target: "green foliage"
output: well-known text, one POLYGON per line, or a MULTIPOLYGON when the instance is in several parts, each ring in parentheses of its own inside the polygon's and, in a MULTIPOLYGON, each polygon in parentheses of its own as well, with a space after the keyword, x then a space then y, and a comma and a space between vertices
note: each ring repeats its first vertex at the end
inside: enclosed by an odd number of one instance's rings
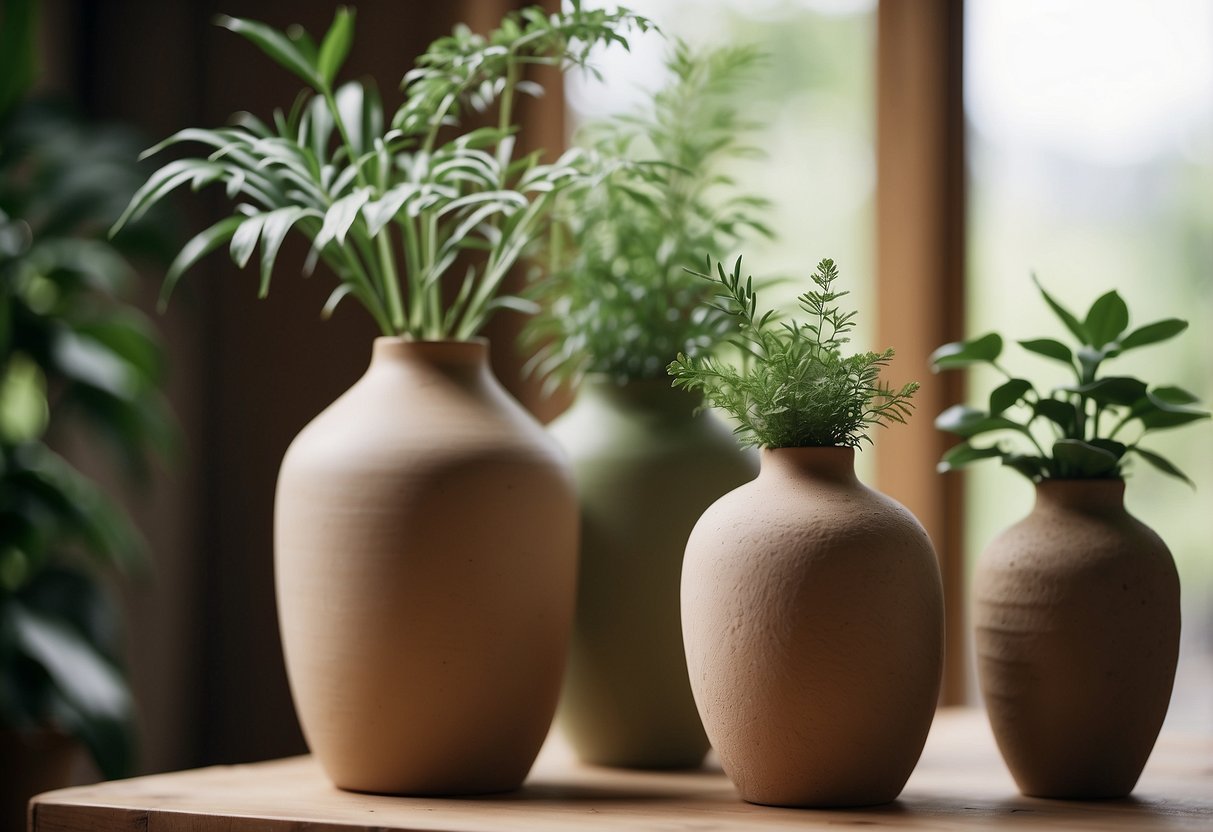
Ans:
POLYGON ((210 147, 209 155, 168 162, 148 180, 115 226, 115 231, 176 189, 222 183, 235 205, 233 214, 200 233, 183 248, 165 278, 165 299, 183 273, 202 257, 225 244, 238 267, 248 264, 259 244, 260 295, 267 294, 278 252, 292 229, 311 241, 308 271, 321 259, 340 281, 322 311, 328 316, 347 295, 366 306, 383 333, 423 339, 470 339, 497 307, 532 307, 517 297, 498 296, 502 281, 544 229, 556 194, 580 177, 574 153, 553 164, 540 164, 538 153, 517 156, 513 105, 517 95, 540 91, 522 77, 526 65, 580 63, 595 44, 610 42, 626 44, 621 32, 629 27, 648 28, 648 21, 627 12, 584 11, 576 2, 570 12, 548 16, 534 7, 510 15, 486 38, 461 27, 435 42, 404 78, 404 102, 389 119, 375 87, 355 82, 333 86, 352 41, 353 12, 341 7, 319 46, 297 26, 285 33, 253 21, 221 16, 217 23, 244 37, 309 86, 288 112, 276 111, 271 125, 243 113, 227 129, 184 129, 147 153, 153 154, 181 142, 210 147), (496 126, 467 130, 460 122, 467 109, 484 110, 497 106, 496 126), (455 268, 466 269, 454 299, 444 298, 443 281, 455 268))
POLYGON ((724 338, 731 325, 730 315, 710 305, 713 288, 688 270, 698 266, 703 252, 731 249, 748 233, 770 234, 759 218, 767 202, 741 192, 735 181, 719 169, 726 160, 758 153, 742 141, 749 125, 740 119, 729 98, 761 57, 752 47, 732 47, 699 53, 678 41, 666 61, 673 81, 653 95, 641 112, 587 127, 581 136, 600 172, 590 184, 565 191, 553 275, 540 287, 544 310, 534 323, 529 337, 540 346, 534 366, 542 373, 565 379, 586 372, 607 374, 622 382, 632 379, 659 377, 678 353, 696 356, 724 338), (644 161, 620 167, 613 161, 628 157, 644 161))
POLYGON ((966 440, 945 453, 938 467, 942 471, 958 469, 980 460, 995 458, 1037 483, 1045 479, 1098 479, 1122 477, 1131 454, 1165 473, 1192 483, 1173 463, 1138 444, 1146 434, 1208 418, 1210 414, 1195 407, 1198 398, 1175 386, 1149 386, 1135 377, 1099 375, 1104 363, 1126 352, 1173 338, 1188 327, 1186 320, 1166 319, 1131 329, 1128 306, 1115 290, 1098 297, 1082 320, 1061 305, 1037 282, 1043 300, 1078 344, 1075 348, 1052 338, 1020 340, 1020 346, 1037 355, 1068 367, 1075 380, 1041 394, 1029 380, 1013 377, 998 364, 1004 340, 994 332, 972 340, 944 345, 931 356, 934 371, 988 363, 1008 379, 991 393, 986 409, 957 404, 940 414, 935 425, 966 440), (999 432, 1018 441, 978 446, 972 440, 999 432))
POLYGON ((14 729, 52 724, 82 740, 106 776, 129 775, 134 751, 133 707, 118 661, 117 616, 97 573, 127 570, 142 563, 143 543, 127 519, 99 488, 44 445, 44 433, 70 421, 109 443, 132 474, 144 473, 149 452, 170 452, 175 432, 162 391, 162 354, 150 322, 123 301, 135 278, 126 254, 163 248, 156 224, 134 224, 119 249, 104 239, 104 230, 116 218, 143 176, 133 161, 136 144, 123 130, 86 127, 55 107, 25 103, 0 116, 0 726, 14 729))
POLYGON ((676 386, 702 391, 708 404, 722 408, 738 422, 736 430, 743 444, 770 448, 836 446, 856 447, 871 440, 869 432, 873 427, 905 422, 912 409, 911 398, 919 387, 914 382, 895 391, 878 377, 894 356, 893 350, 842 355, 855 324, 856 311, 842 312, 835 302, 849 293, 832 289, 839 273, 832 259, 821 260, 812 279, 818 288, 797 298, 801 309, 808 317, 807 322, 776 321, 773 310, 757 316, 757 301, 752 278, 742 279, 740 257, 730 275, 717 263, 717 276, 699 275, 718 284, 717 304, 735 323, 731 343, 741 351, 743 363, 740 369, 708 356, 680 356, 667 368, 676 386))

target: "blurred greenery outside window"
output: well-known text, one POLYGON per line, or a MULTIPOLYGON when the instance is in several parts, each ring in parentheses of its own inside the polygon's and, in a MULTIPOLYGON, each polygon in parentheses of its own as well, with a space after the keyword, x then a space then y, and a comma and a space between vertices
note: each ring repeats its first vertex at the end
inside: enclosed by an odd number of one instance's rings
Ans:
MULTIPOLYGON (((1120 290, 1137 324, 1172 315, 1191 321, 1190 329, 1174 341, 1117 359, 1116 370, 1156 383, 1173 383, 1196 392, 1208 404, 1213 394, 1213 166, 1213 5, 1203 0, 1181 0, 1145 5, 1127 0, 1059 4, 1045 0, 968 0, 966 7, 966 107, 969 123, 968 335, 994 330, 1027 339, 1061 334, 1028 278, 1032 270, 1064 304, 1084 309, 1109 287, 1120 290)), ((1192 428, 1151 436, 1150 447, 1179 462, 1196 483, 1196 492, 1145 465, 1134 464, 1125 497, 1129 510, 1157 532, 1173 551, 1181 577, 1184 633, 1170 721, 1175 727, 1213 729, 1213 425, 1203 421, 1192 428)), ((1033 491, 1019 476, 978 465, 967 479, 966 551, 971 562, 994 535, 1030 509, 1033 491)), ((1004 362, 1010 371, 1062 382, 1053 364, 1010 345, 1004 362)), ((975 373, 970 380, 973 394, 992 390, 994 379, 975 373)))
MULTIPOLYGON (((1031 271, 1072 308, 1083 308, 1109 287, 1120 290, 1138 323, 1170 316, 1187 318, 1193 327, 1176 341, 1117 360, 1119 368, 1154 383, 1176 383, 1210 400, 1213 386, 1213 186, 1213 5, 1202 0, 1179 0, 1147 7, 1129 0, 1059 4, 1046 0, 967 0, 965 33, 969 168, 967 334, 997 330, 1018 339, 1061 335, 1029 282, 1031 271)), ((627 4, 693 45, 754 41, 769 54, 753 82, 737 90, 737 106, 761 125, 753 142, 767 153, 763 161, 739 161, 731 173, 774 202, 770 218, 778 238, 745 245, 743 252, 712 252, 726 262, 744 252, 749 272, 799 278, 770 293, 788 306, 820 257, 835 257, 861 316, 857 348, 884 348, 871 340, 875 322, 874 247, 876 1, 872 0, 635 0, 627 4)), ((1181 463, 1197 483, 1197 493, 1155 471, 1136 465, 1128 491, 1128 508, 1163 536, 1175 555, 1183 584, 1184 638, 1170 724, 1207 730, 1213 727, 1213 559, 1213 430, 1204 422, 1190 430, 1158 435, 1157 450, 1181 463)), ((662 47, 656 38, 639 38, 629 54, 604 55, 598 64, 608 81, 572 77, 566 89, 572 127, 635 106, 644 90, 663 83, 662 47)), ((965 550, 970 566, 995 533, 1029 512, 1033 491, 1018 475, 990 466, 967 473, 965 550)), ((1048 383, 1054 368, 1011 345, 1006 365, 1048 383)), ((975 398, 988 393, 996 381, 977 372, 969 380, 975 398)), ((878 444, 861 458, 861 475, 869 480, 878 444)))

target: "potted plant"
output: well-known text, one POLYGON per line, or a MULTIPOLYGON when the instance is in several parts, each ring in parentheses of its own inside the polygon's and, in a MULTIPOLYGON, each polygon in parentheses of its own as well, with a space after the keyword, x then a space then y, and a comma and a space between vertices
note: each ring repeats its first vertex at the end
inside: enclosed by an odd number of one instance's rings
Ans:
POLYGON ((152 151, 184 141, 213 148, 209 156, 168 162, 130 203, 130 218, 181 185, 224 184, 236 210, 185 245, 166 277, 166 292, 197 258, 225 243, 238 266, 250 262, 258 245, 262 294, 267 291, 281 241, 293 229, 312 242, 308 267, 322 260, 339 280, 324 312, 348 296, 359 299, 381 328, 368 373, 297 436, 282 463, 275 506, 275 563, 280 622, 291 689, 308 743, 338 787, 365 791, 424 794, 494 792, 520 785, 548 729, 562 676, 572 614, 578 517, 566 461, 535 420, 507 395, 486 366, 486 343, 476 334, 495 309, 524 304, 500 293, 503 280, 545 228, 554 195, 580 176, 568 156, 552 165, 515 153, 514 98, 535 88, 523 75, 528 65, 583 63, 594 45, 620 41, 626 28, 649 25, 626 11, 586 11, 575 3, 567 13, 548 15, 534 7, 509 15, 486 37, 462 27, 433 43, 403 79, 404 101, 391 115, 370 83, 335 83, 352 40, 354 13, 342 7, 319 44, 296 27, 285 33, 252 21, 221 16, 219 24, 239 34, 305 81, 309 90, 268 124, 244 113, 227 129, 183 130, 152 151), (467 112, 496 109, 494 126, 466 128, 467 112))
POLYGON ((1123 797, 1133 789, 1153 746, 1168 707, 1177 659, 1180 622, 1178 574, 1169 551, 1159 536, 1124 510, 1124 476, 1133 460, 1141 460, 1172 476, 1187 479, 1174 464, 1140 444, 1146 435, 1209 417, 1194 406, 1197 397, 1176 386, 1150 386, 1135 377, 1102 374, 1105 363, 1127 352, 1170 339, 1188 327, 1186 322, 1171 318, 1131 329, 1128 307, 1115 290, 1102 295, 1081 321, 1038 285, 1042 298, 1077 342, 1073 347, 1050 337, 1018 341, 1025 350, 1069 368, 1074 381, 1047 390, 1001 369, 1003 339, 995 333, 941 347, 931 358, 936 371, 985 363, 1007 377, 990 395, 987 407, 953 406, 937 417, 937 426, 964 439, 944 455, 939 470, 957 470, 981 459, 998 459, 1033 482, 1037 498, 1032 513, 990 542, 974 575, 973 592, 979 678, 996 739, 1022 793, 1033 796, 1081 799, 1123 797), (982 441, 994 434, 1003 441, 982 441))
MULTIPOLYGON (((133 161, 133 138, 121 129, 86 125, 62 108, 27 98, 24 86, 33 75, 21 69, 33 55, 0 48, 0 772, 0 829, 25 828, 27 800, 36 793, 69 785, 83 749, 104 778, 130 775, 135 758, 134 709, 120 655, 121 623, 110 590, 113 577, 143 564, 143 542, 125 515, 96 485, 51 448, 69 428, 111 445, 130 474, 142 474, 150 450, 166 450, 174 431, 161 391, 163 357, 149 321, 125 301, 135 275, 126 258, 136 244, 158 241, 157 225, 146 225, 116 246, 103 237, 143 176, 133 161)), ((9 3, 4 35, 36 22, 31 4, 9 3)))
POLYGON ((737 447, 724 423, 699 407, 701 396, 671 389, 665 368, 680 352, 697 355, 719 342, 729 325, 729 314, 712 306, 712 287, 685 270, 698 264, 701 251, 732 247, 747 231, 766 232, 758 217, 764 201, 741 193, 719 167, 728 159, 754 152, 742 142, 746 126, 735 110, 732 94, 758 56, 752 48, 737 47, 701 52, 675 42, 666 62, 672 80, 648 99, 640 112, 585 127, 582 140, 601 170, 590 185, 567 190, 562 198, 556 266, 540 288, 545 310, 534 322, 530 334, 540 345, 532 365, 551 378, 580 384, 574 406, 551 425, 551 432, 571 456, 581 506, 582 536, 574 635, 558 719, 582 761, 598 764, 650 768, 690 767, 701 764, 708 747, 687 680, 679 619, 679 577, 687 536, 703 510, 720 495, 755 476, 757 460, 737 447), (620 167, 619 159, 643 159, 620 167))
POLYGON ((817 287, 798 298, 807 321, 775 321, 772 311, 759 315, 752 281, 742 279, 739 260, 731 274, 717 264, 720 302, 734 317, 733 343, 743 354, 740 367, 706 356, 680 357, 668 367, 676 385, 702 391, 708 404, 722 408, 737 421, 740 441, 762 448, 759 477, 720 498, 701 516, 688 541, 682 581, 682 621, 692 688, 703 723, 725 769, 745 800, 770 805, 813 806, 871 805, 891 801, 900 793, 922 750, 935 709, 942 669, 943 609, 941 581, 932 544, 920 524, 903 506, 860 483, 853 470, 854 454, 875 427, 906 420, 917 384, 894 389, 879 378, 894 352, 842 354, 857 314, 840 310, 836 264, 823 259, 812 277, 817 287))

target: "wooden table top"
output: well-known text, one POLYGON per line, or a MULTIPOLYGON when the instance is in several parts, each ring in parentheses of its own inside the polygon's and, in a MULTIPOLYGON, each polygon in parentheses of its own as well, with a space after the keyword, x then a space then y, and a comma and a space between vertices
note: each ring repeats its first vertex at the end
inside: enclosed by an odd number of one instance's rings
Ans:
POLYGON ((341 792, 331 785, 310 757, 165 774, 52 792, 35 799, 31 809, 34 832, 295 832, 382 832, 393 829, 420 832, 537 832, 611 829, 713 832, 717 830, 814 829, 860 826, 871 830, 1025 828, 1048 830, 1213 830, 1213 739, 1163 734, 1132 798, 1118 801, 1068 802, 1020 797, 999 757, 982 712, 945 709, 937 717, 921 761, 900 799, 886 807, 858 810, 804 810, 763 807, 742 803, 718 766, 694 772, 661 773, 614 770, 579 765, 558 737, 547 744, 523 790, 504 796, 455 799, 398 798, 341 792))

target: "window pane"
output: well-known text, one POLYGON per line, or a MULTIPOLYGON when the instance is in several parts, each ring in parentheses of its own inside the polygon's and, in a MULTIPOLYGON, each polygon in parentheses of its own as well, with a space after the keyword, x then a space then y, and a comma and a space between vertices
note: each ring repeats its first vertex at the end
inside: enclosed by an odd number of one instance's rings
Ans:
MULTIPOLYGON (((681 38, 696 46, 758 43, 768 57, 735 94, 737 109, 759 125, 750 142, 764 151, 766 159, 737 161, 730 171, 746 190, 773 200, 770 221, 778 237, 773 241, 756 240, 739 251, 703 252, 728 261, 744 253, 748 272, 794 278, 763 296, 782 306, 792 306, 796 296, 812 287, 807 281, 820 258, 831 257, 839 264, 843 285, 861 313, 856 348, 876 347, 868 342, 876 326, 872 292, 874 217, 874 94, 875 0, 639 0, 625 5, 655 20, 667 36, 681 38)), ((593 60, 605 80, 574 75, 566 89, 573 128, 585 121, 639 106, 647 89, 663 84, 664 47, 658 37, 634 37, 630 53, 609 49, 593 60)))
MULTIPOLYGON (((1115 287, 1128 302, 1135 325, 1170 316, 1188 319, 1193 327, 1176 340, 1116 359, 1114 373, 1138 375, 1151 384, 1177 383, 1208 400, 1213 389, 1213 154, 1213 4, 1200 0, 1147 4, 1127 0, 1056 3, 1051 0, 970 0, 966 6, 966 105, 970 126, 969 333, 997 330, 1013 339, 1063 335, 1029 282, 1032 270, 1063 303, 1081 314, 1098 295, 1115 287)), ((1184 636, 1170 724, 1206 728, 1213 726, 1213 565, 1209 544, 1213 513, 1213 427, 1207 422, 1151 437, 1142 444, 1178 462, 1197 483, 1197 491, 1135 463, 1126 489, 1129 509, 1168 543, 1178 564, 1183 591, 1184 636)), ((968 550, 974 558, 991 538, 1030 509, 1033 489, 1009 470, 975 469, 969 479, 968 550)), ((1005 365, 1051 384, 1062 380, 1045 359, 1030 357, 1012 343, 1005 365)), ((990 391, 995 378, 975 374, 973 394, 990 391)))

